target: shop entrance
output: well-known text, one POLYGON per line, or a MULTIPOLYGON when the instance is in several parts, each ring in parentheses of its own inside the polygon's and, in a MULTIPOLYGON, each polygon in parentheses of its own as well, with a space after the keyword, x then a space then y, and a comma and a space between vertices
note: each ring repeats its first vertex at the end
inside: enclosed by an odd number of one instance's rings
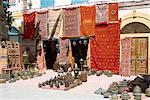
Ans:
POLYGON ((75 64, 76 62, 78 67, 81 71, 81 68, 80 59, 83 59, 85 62, 87 59, 87 53, 88 47, 89 39, 70 39, 71 42, 72 54, 75 60, 75 64))
POLYGON ((55 39, 50 39, 52 40, 44 40, 43 42, 43 46, 45 54, 45 57, 47 69, 53 69, 53 64, 55 63, 57 55, 57 50, 56 46, 58 43, 59 42, 55 39))
POLYGON ((131 75, 146 74, 148 73, 148 38, 144 37, 145 38, 132 38, 132 43, 131 48, 132 46, 131 51, 131 75))

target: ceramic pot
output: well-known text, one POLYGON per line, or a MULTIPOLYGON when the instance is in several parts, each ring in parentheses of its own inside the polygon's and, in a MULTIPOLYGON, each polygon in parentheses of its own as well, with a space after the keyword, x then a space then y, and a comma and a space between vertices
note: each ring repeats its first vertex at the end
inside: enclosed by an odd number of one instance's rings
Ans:
POLYGON ((137 85, 133 90, 133 94, 135 99, 137 100, 141 100, 141 91, 142 91, 140 87, 137 85))
POLYGON ((128 82, 125 78, 124 80, 119 82, 119 93, 121 94, 124 90, 125 89, 127 88, 128 82))
POLYGON ((114 94, 112 95, 110 100, 118 100, 118 98, 117 94, 114 94))
POLYGON ((55 87, 59 88, 60 86, 59 87, 59 82, 60 81, 56 80, 55 85, 55 87))
POLYGON ((127 100, 131 98, 129 94, 125 91, 121 94, 121 96, 122 100, 127 100))
POLYGON ((104 92, 103 94, 104 98, 109 98, 110 93, 108 92, 104 92))
POLYGON ((112 77, 112 72, 108 70, 106 75, 108 76, 106 77, 112 77))
POLYGON ((150 97, 150 85, 149 88, 146 89, 145 93, 147 97, 150 97))
POLYGON ((99 76, 103 74, 103 71, 99 70, 97 71, 96 72, 96 76, 99 76))
POLYGON ((50 79, 49 84, 52 89, 53 86, 53 81, 54 80, 50 79))

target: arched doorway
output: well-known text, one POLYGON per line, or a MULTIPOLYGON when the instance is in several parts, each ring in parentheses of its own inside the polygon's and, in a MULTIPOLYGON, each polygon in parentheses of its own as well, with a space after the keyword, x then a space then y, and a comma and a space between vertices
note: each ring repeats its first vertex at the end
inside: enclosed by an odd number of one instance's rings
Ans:
POLYGON ((126 47, 130 47, 121 51, 123 56, 124 53, 126 53, 130 54, 128 55, 128 59, 125 58, 125 56, 123 60, 122 58, 122 62, 127 62, 130 66, 130 74, 133 75, 144 74, 148 74, 148 39, 150 32, 150 31, 149 27, 142 23, 138 22, 134 22, 130 23, 124 26, 121 30, 121 35, 125 35, 126 39, 121 39, 123 40, 121 42, 125 44, 121 44, 122 46, 122 47, 126 45, 126 47), (131 39, 131 43, 123 42, 124 41, 126 41, 127 37, 131 39), (130 48, 131 46, 131 50, 130 48), (128 60, 130 61, 127 61, 128 60))

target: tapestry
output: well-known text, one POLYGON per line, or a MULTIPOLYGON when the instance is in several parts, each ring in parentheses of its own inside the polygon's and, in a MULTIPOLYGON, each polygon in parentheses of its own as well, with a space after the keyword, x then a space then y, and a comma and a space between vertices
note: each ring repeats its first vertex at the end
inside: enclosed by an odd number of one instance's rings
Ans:
POLYGON ((95 20, 96 16, 95 6, 81 6, 80 9, 81 22, 80 25, 81 23, 80 28, 80 34, 83 36, 93 36, 95 33, 95 26, 96 20, 95 22, 96 18, 95 20))
POLYGON ((63 37, 76 37, 80 35, 80 9, 78 8, 70 8, 68 9, 63 9, 63 37))
POLYGON ((108 22, 108 4, 104 4, 100 5, 96 5, 96 24, 107 24, 108 22))
POLYGON ((125 76, 130 76, 130 74, 131 70, 130 72, 131 64, 131 50, 132 38, 131 38, 127 37, 129 38, 125 38, 121 40, 122 50, 120 51, 122 51, 121 55, 122 53, 121 59, 120 74, 120 75, 125 76))
POLYGON ((110 3, 108 9, 109 10, 108 13, 108 17, 109 21, 118 21, 118 10, 119 6, 118 8, 118 3, 110 3))
POLYGON ((111 24, 104 24, 97 26, 96 27, 96 32, 95 37, 91 37, 90 40, 90 49, 91 55, 90 53, 91 66, 92 68, 100 70, 110 70, 114 73, 119 73, 120 59, 120 23, 113 23, 111 24))
POLYGON ((48 20, 48 11, 44 11, 46 12, 37 12, 36 15, 37 13, 36 18, 36 23, 40 22, 38 23, 40 23, 39 26, 40 30, 39 34, 41 35, 41 39, 43 39, 47 38, 48 34, 47 36, 47 29, 48 31, 47 26, 48 22, 47 24, 48 20))
POLYGON ((62 17, 61 10, 51 10, 51 9, 47 12, 49 13, 48 16, 48 31, 49 35, 48 38, 53 38, 51 37, 55 38, 58 38, 59 36, 60 26, 61 28, 62 17))
POLYGON ((23 39, 34 39, 35 31, 35 16, 36 16, 35 12, 29 14, 25 14, 23 15, 24 21, 24 30, 23 39))
POLYGON ((59 62, 62 63, 67 63, 67 65, 70 61, 69 56, 69 50, 70 52, 69 47, 69 41, 70 43, 69 39, 60 39, 60 49, 59 62))

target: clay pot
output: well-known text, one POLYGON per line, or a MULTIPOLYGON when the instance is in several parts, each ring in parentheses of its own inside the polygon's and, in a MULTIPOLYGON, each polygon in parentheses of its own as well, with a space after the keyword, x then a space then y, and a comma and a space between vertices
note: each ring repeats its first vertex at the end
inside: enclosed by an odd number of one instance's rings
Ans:
POLYGON ((150 85, 149 88, 146 89, 145 93, 147 97, 150 97, 150 85))
POLYGON ((119 93, 122 93, 123 92, 125 88, 127 88, 128 81, 125 79, 124 80, 119 82, 119 93))

